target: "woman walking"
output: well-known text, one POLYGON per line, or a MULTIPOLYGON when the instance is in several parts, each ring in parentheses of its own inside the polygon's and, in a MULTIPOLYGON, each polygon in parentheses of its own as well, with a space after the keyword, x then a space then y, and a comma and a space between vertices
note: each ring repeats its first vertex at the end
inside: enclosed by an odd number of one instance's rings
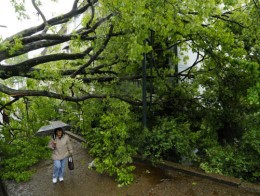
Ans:
POLYGON ((60 182, 63 182, 64 178, 63 179, 64 175, 65 167, 67 160, 68 157, 72 155, 73 151, 69 136, 65 134, 62 128, 56 128, 54 131, 53 137, 51 141, 50 142, 49 147, 53 150, 52 154, 52 158, 54 162, 53 175, 53 180, 52 180, 54 184, 57 183, 58 178, 60 182))

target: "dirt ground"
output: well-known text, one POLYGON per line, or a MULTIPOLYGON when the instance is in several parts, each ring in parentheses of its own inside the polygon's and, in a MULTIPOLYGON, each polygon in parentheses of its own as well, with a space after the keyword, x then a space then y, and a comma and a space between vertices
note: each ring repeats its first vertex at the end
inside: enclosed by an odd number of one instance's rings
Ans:
POLYGON ((206 179, 189 175, 174 171, 166 171, 159 168, 152 167, 143 163, 136 163, 135 180, 131 185, 119 188, 113 178, 105 174, 98 174, 96 171, 88 169, 88 165, 93 159, 88 155, 86 150, 81 147, 80 143, 73 141, 74 151, 75 169, 72 171, 67 170, 64 178, 64 182, 55 184, 52 184, 52 161, 45 161, 36 166, 36 173, 29 182, 19 184, 12 182, 7 182, 6 185, 7 191, 10 196, 205 196, 255 196, 260 194, 245 191, 236 187, 229 186, 206 179))

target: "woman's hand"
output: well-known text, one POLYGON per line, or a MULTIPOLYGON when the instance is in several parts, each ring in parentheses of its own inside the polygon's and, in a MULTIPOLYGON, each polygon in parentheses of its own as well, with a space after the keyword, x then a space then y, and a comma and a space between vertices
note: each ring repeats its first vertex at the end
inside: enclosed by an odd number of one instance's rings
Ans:
POLYGON ((56 147, 56 141, 52 141, 51 144, 54 150, 56 147))

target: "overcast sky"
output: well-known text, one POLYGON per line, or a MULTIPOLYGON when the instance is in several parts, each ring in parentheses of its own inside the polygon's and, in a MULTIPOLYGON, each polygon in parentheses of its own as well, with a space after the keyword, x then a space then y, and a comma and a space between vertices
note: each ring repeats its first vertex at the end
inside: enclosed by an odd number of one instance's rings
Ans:
MULTIPOLYGON (((30 17, 30 19, 21 21, 17 19, 17 15, 9 0, 0 0, 0 25, 7 26, 6 28, 2 27, 0 27, 0 35, 3 39, 12 35, 24 29, 41 24, 42 23, 42 19, 36 14, 36 11, 32 5, 31 0, 25 0, 25 3, 27 11, 30 17)), ((65 13, 71 9, 73 4, 74 0, 59 0, 60 3, 54 3, 50 0, 42 0, 42 4, 43 4, 40 8, 45 15, 46 18, 48 19, 54 16, 56 16, 60 14, 65 13)))

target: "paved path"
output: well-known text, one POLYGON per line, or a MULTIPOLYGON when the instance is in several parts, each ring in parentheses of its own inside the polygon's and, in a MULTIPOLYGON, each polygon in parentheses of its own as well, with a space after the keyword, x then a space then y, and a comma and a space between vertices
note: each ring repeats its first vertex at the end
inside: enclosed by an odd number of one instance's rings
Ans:
POLYGON ((212 181, 208 179, 187 175, 173 170, 165 171, 159 168, 155 168, 142 163, 136 163, 135 180, 132 185, 121 188, 119 188, 113 178, 105 174, 98 174, 96 171, 88 169, 88 165, 92 160, 85 149, 81 146, 80 142, 72 141, 74 149, 75 170, 71 171, 66 170, 65 178, 63 183, 52 184, 52 163, 50 160, 41 162, 40 164, 35 167, 36 173, 29 182, 19 184, 12 182, 8 182, 7 189, 10 196, 144 196, 180 196, 184 195, 191 196, 220 196, 224 195, 239 196, 255 196, 258 194, 245 191, 237 188, 212 181))

